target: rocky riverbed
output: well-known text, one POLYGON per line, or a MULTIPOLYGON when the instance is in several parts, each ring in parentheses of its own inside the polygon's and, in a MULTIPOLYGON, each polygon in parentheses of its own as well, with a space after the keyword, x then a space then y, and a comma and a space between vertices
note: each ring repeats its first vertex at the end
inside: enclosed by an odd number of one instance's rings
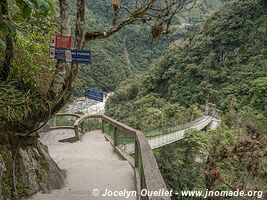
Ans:
POLYGON ((104 98, 104 100, 103 102, 99 102, 89 99, 85 97, 79 98, 75 100, 66 107, 65 112, 69 113, 73 113, 92 114, 104 114, 105 108, 105 104, 108 98, 112 93, 108 93, 104 98))

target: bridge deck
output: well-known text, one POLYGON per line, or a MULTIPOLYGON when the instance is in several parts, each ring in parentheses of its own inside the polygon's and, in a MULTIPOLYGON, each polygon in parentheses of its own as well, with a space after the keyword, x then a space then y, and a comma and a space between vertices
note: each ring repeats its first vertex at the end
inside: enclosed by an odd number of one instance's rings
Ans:
MULTIPOLYGON (((122 191, 125 189, 128 191, 135 191, 134 170, 127 161, 121 160, 119 156, 115 153, 111 144, 105 140, 104 135, 99 131, 95 131, 85 134, 82 140, 74 143, 62 143, 57 141, 75 136, 73 130, 55 130, 42 134, 41 141, 49 147, 49 150, 52 157, 61 169, 66 170, 67 180, 67 186, 62 189, 53 191, 49 194, 43 194, 39 193, 30 198, 32 200, 98 200, 116 200, 125 199, 125 197, 105 197, 101 195, 97 197, 92 195, 92 190, 97 188, 100 192, 100 194, 104 194, 106 189, 113 191, 122 191)), ((135 197, 131 197, 130 200, 135 200, 135 197)))

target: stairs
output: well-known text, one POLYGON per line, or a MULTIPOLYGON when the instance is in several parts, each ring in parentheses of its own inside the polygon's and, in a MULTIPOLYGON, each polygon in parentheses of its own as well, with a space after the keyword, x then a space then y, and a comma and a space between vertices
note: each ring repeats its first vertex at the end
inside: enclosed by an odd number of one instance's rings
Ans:
MULTIPOLYGON (((48 194, 43 194, 39 193, 28 199, 31 200, 106 200, 104 199, 115 200, 126 199, 125 195, 122 197, 116 196, 102 196, 108 188, 109 191, 136 191, 135 184, 134 170, 128 162, 121 159, 114 151, 112 146, 105 138, 101 131, 94 131, 85 134, 82 140, 74 143, 61 143, 57 141, 75 136, 73 130, 55 130, 43 134, 41 137, 41 141, 48 146, 50 153, 52 157, 61 169, 66 170, 67 180, 66 187, 59 190, 54 190, 48 194), (99 190, 99 196, 93 196, 91 192, 95 189, 99 190)), ((133 196, 127 199, 136 200, 136 196, 133 196)))

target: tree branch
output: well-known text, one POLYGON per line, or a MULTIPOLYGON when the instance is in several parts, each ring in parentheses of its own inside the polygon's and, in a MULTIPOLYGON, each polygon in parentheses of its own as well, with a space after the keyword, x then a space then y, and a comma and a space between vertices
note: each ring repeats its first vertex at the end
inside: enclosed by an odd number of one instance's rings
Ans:
POLYGON ((135 5, 133 10, 125 6, 119 6, 126 11, 128 15, 121 20, 121 22, 117 22, 119 18, 119 12, 114 12, 114 15, 112 25, 110 29, 104 31, 100 31, 86 32, 85 35, 85 42, 92 40, 105 38, 109 37, 123 28, 138 21, 145 22, 151 21, 155 20, 155 26, 162 26, 161 34, 165 32, 169 32, 169 27, 176 13, 180 12, 183 8, 192 3, 193 3, 188 10, 192 9, 195 4, 196 4, 196 0, 166 0, 163 2, 160 0, 154 0, 140 1, 136 0, 135 5), (164 31, 164 24, 166 30, 164 31))

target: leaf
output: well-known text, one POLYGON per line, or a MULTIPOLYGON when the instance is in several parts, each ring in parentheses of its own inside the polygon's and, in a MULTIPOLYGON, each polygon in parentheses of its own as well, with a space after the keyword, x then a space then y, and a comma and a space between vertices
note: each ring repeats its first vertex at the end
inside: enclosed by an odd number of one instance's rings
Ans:
POLYGON ((48 12, 50 10, 50 6, 46 1, 42 0, 36 0, 39 8, 45 12, 48 12))
POLYGON ((54 5, 52 1, 50 0, 44 0, 50 7, 51 10, 54 11, 54 5))
POLYGON ((29 7, 30 8, 33 10, 37 8, 36 7, 34 4, 36 3, 32 0, 24 0, 24 1, 29 7))
POLYGON ((24 18, 28 18, 30 16, 33 9, 36 9, 36 7, 33 2, 34 1, 24 0, 16 0, 16 3, 18 7, 19 7, 22 12, 23 19, 24 18))
POLYGON ((25 37, 28 37, 28 35, 27 31, 23 30, 23 29, 18 27, 17 30, 22 33, 25 37))
POLYGON ((9 29, 5 21, 0 19, 0 31, 5 35, 9 33, 9 29))
POLYGON ((16 28, 11 24, 9 20, 5 19, 4 18, 3 22, 6 26, 8 29, 6 30, 10 33, 12 33, 10 34, 14 36, 16 33, 16 28))
POLYGON ((3 38, 0 36, 0 45, 5 49, 6 48, 6 44, 3 38))
POLYGON ((16 0, 16 3, 20 10, 23 11, 24 8, 26 4, 23 0, 16 0))
POLYGON ((30 7, 26 6, 25 6, 23 10, 23 14, 22 15, 25 19, 30 17, 32 10, 30 7))

